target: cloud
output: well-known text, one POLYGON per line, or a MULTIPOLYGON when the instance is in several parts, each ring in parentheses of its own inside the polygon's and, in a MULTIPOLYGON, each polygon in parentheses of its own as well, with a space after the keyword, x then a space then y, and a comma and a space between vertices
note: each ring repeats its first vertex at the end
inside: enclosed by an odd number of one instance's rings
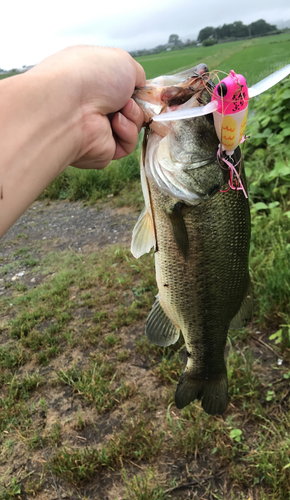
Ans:
POLYGON ((53 52, 72 44, 92 44, 106 46, 117 46, 130 50, 141 48, 151 48, 159 44, 166 43, 171 33, 176 33, 181 37, 196 37, 199 31, 206 26, 216 26, 240 20, 247 24, 261 18, 271 23, 290 18, 290 9, 289 0, 262 0, 244 0, 241 9, 237 8, 237 4, 228 0, 208 0, 201 2, 194 0, 148 0, 142 3, 131 0, 113 0, 107 1, 85 0, 76 3, 66 0, 51 0, 43 4, 37 0, 10 0, 1 11, 0 50, 0 67, 9 68, 36 63, 53 52))
POLYGON ((208 0, 203 4, 196 5, 192 0, 182 0, 178 2, 150 2, 140 6, 136 10, 136 4, 130 4, 123 0, 121 9, 115 10, 114 3, 110 12, 103 11, 83 24, 79 23, 61 31, 62 36, 73 35, 88 37, 93 37, 98 40, 104 40, 105 44, 109 39, 113 45, 130 46, 131 49, 143 47, 152 47, 159 43, 166 43, 170 34, 176 33, 183 37, 189 33, 196 34, 205 26, 216 26, 240 20, 247 24, 260 18, 264 18, 269 22, 287 16, 286 11, 290 14, 289 0, 278 0, 274 3, 268 0, 264 0, 262 11, 260 2, 256 0, 244 0, 242 12, 237 11, 237 4, 223 0, 208 0))

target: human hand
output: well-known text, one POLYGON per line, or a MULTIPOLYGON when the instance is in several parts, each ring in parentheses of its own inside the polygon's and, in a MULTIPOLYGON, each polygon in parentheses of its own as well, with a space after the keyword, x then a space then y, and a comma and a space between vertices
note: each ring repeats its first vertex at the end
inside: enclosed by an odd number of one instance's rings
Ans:
POLYGON ((135 149, 144 119, 143 113, 139 107, 131 98, 135 87, 145 86, 145 74, 143 68, 126 52, 120 49, 115 49, 86 46, 70 47, 46 59, 30 71, 40 74, 52 73, 57 76, 59 84, 63 86, 63 96, 74 109, 74 145, 71 165, 81 168, 104 168, 112 160, 121 158, 129 154, 135 149))
POLYGON ((120 158, 134 151, 143 121, 143 113, 131 98, 135 87, 145 85, 144 69, 124 50, 80 46, 66 49, 50 57, 26 72, 0 81, 0 192, 0 237, 39 195, 68 165, 84 168, 104 168, 111 160, 120 158))

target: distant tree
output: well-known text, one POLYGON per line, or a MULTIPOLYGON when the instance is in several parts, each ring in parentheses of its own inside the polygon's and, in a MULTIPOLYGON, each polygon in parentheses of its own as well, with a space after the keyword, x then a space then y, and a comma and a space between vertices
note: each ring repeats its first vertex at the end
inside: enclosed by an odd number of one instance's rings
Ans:
POLYGON ((220 26, 215 29, 216 37, 219 39, 225 39, 231 37, 231 31, 230 26, 232 25, 226 24, 222 25, 224 26, 220 26))
POLYGON ((169 37, 168 43, 174 43, 172 44, 177 45, 180 41, 179 36, 176 34, 171 34, 169 37))
POLYGON ((225 24, 215 29, 216 38, 218 39, 235 38, 241 38, 246 37, 249 35, 249 31, 248 26, 244 25, 242 21, 236 21, 233 23, 229 24, 225 24))
POLYGON ((232 24, 230 29, 231 31, 231 36, 234 37, 240 38, 247 37, 248 35, 248 26, 244 25, 242 21, 237 21, 232 24))
POLYGON ((200 31, 198 35, 198 40, 200 43, 212 36, 214 36, 214 31, 216 30, 212 27, 206 27, 201 30, 200 31))
POLYGON ((272 31, 276 31, 277 30, 277 26, 268 24, 265 20, 261 19, 257 21, 250 24, 248 28, 249 28, 249 32, 251 36, 257 36, 265 34, 272 31))

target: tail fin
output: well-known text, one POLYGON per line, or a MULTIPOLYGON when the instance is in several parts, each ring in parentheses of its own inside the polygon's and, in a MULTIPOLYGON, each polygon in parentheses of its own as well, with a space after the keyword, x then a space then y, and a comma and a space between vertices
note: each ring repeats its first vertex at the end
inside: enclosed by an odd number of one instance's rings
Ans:
POLYGON ((197 399, 202 401, 202 406, 205 412, 211 415, 219 415, 223 414, 227 407, 229 401, 227 376, 226 372, 222 373, 214 378, 210 379, 206 379, 194 378, 194 373, 186 368, 180 378, 175 395, 175 403, 177 408, 181 409, 188 405, 191 402, 197 399))

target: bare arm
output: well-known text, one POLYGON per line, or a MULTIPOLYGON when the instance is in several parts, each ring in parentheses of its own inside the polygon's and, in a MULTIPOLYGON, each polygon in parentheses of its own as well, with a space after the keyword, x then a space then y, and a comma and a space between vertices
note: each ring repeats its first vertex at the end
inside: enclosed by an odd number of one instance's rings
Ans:
POLYGON ((142 67, 123 50, 81 46, 69 48, 48 58, 28 72, 0 81, 0 238, 36 198, 49 183, 70 164, 80 168, 104 168, 111 160, 120 158, 132 152, 136 146, 139 132, 143 122, 143 115, 139 107, 130 98, 135 86, 145 85, 145 76, 142 67), (113 114, 111 122, 107 116, 113 114))

